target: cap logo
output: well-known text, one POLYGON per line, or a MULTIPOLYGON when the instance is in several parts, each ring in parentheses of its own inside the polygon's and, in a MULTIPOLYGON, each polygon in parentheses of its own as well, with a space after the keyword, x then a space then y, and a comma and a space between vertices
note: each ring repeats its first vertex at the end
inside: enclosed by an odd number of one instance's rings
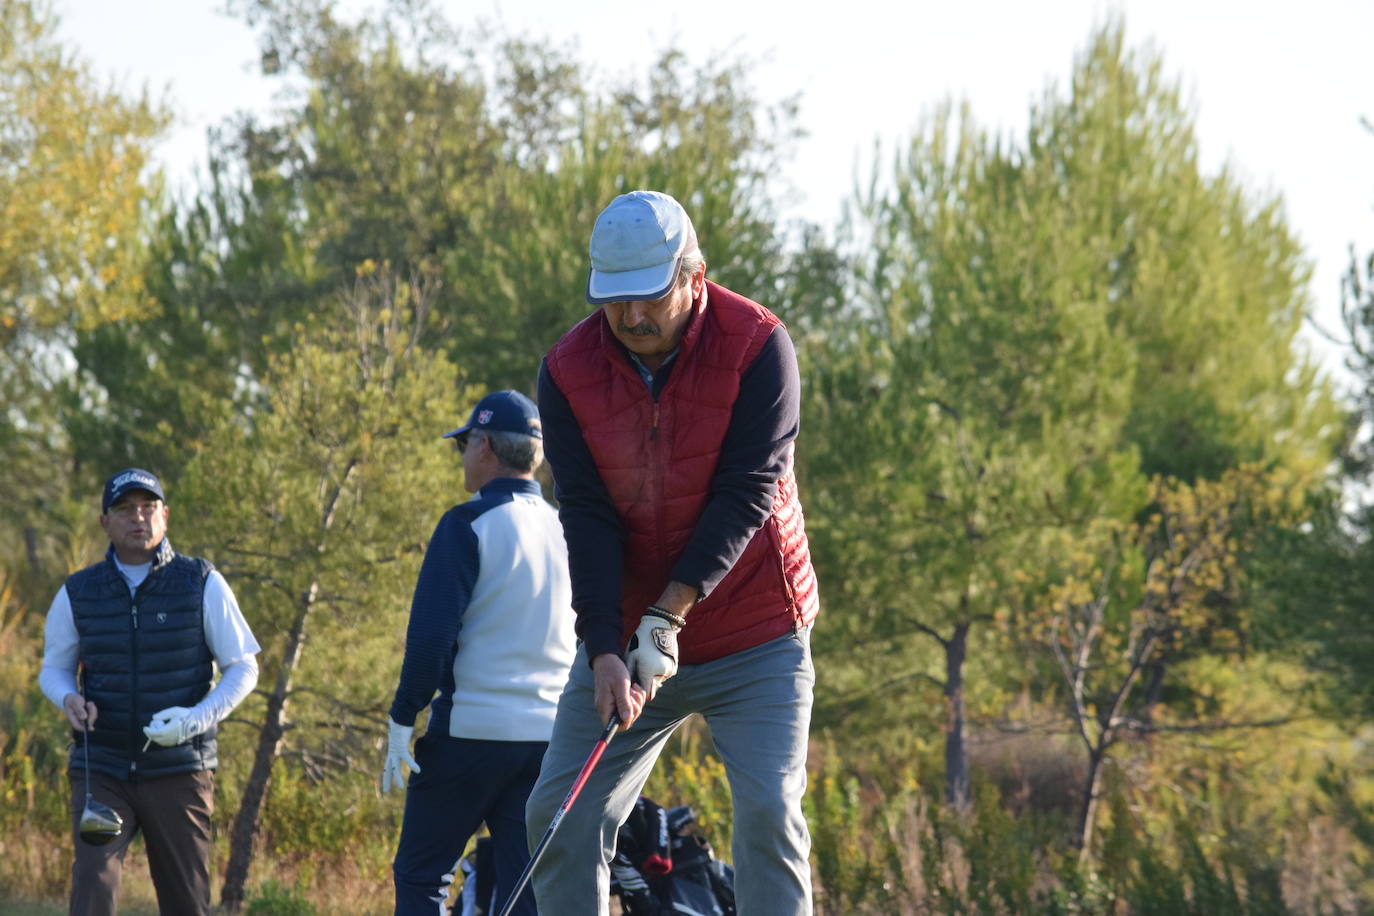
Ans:
POLYGON ((156 482, 149 477, 135 472, 127 472, 120 475, 112 481, 111 489, 117 489, 131 482, 135 482, 151 486, 156 486, 156 482))
POLYGON ((490 423, 493 415, 493 411, 489 409, 484 409, 479 411, 477 420, 479 425, 486 425, 490 423))

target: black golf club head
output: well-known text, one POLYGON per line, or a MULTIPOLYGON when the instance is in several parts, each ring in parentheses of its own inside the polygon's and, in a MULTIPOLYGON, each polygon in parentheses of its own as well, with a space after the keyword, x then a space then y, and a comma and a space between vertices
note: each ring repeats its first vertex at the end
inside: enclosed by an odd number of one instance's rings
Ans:
POLYGON ((92 845, 105 845, 117 838, 122 830, 122 817, 110 807, 102 802, 96 801, 88 794, 79 822, 79 835, 83 841, 92 845))

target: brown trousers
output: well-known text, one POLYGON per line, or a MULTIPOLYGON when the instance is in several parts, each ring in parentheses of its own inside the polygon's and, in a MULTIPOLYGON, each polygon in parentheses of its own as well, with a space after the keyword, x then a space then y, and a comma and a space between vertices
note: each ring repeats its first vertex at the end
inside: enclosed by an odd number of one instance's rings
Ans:
POLYGON ((92 798, 110 806, 124 819, 121 834, 106 846, 91 845, 80 839, 77 826, 85 803, 85 771, 71 769, 73 841, 75 845, 70 912, 73 916, 115 916, 123 862, 132 837, 142 831, 151 874, 162 916, 206 916, 210 911, 210 887, 209 864, 212 844, 211 825, 214 783, 213 771, 185 773, 130 782, 97 772, 91 774, 92 798))

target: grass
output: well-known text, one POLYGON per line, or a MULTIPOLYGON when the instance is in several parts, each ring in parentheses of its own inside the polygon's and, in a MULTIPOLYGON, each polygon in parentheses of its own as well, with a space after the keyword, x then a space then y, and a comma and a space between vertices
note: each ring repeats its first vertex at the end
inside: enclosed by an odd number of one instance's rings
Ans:
POLYGON ((65 907, 55 904, 39 903, 20 901, 0 900, 0 914, 7 916, 58 916, 65 911, 65 907))
MULTIPOLYGON (((0 899, 0 916, 65 916, 68 911, 66 902, 33 901, 22 900, 0 899)), ((121 916, 157 916, 156 906, 150 908, 137 904, 129 906, 122 899, 119 909, 121 916)))
MULTIPOLYGON (((43 882, 26 884, 0 883, 0 916, 59 916, 68 912, 67 894, 70 887, 71 850, 69 836, 32 836, 24 847, 26 856, 18 863, 22 868, 26 863, 36 869, 34 858, 48 864, 43 882)), ((155 892, 148 869, 145 849, 141 837, 130 844, 123 867, 118 909, 120 916, 158 916, 155 892)), ((15 852, 5 848, 4 853, 15 852)))

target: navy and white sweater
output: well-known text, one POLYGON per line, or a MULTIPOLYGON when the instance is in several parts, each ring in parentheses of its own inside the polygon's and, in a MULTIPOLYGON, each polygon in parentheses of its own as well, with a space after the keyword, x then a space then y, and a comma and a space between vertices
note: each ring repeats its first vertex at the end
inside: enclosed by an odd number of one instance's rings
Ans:
POLYGON ((557 512, 542 497, 538 483, 525 479, 499 478, 488 483, 469 501, 450 509, 439 522, 431 538, 415 588, 400 681, 389 715, 398 724, 412 726, 419 711, 433 700, 429 729, 452 737, 507 741, 548 741, 557 705, 575 654, 575 636, 565 541, 557 512))

